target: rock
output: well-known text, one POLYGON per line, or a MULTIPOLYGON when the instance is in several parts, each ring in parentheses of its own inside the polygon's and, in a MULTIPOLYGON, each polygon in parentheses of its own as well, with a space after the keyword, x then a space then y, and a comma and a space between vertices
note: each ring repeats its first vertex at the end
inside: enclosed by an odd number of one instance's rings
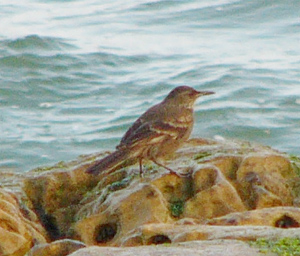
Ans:
MULTIPOLYGON (((297 177, 291 164, 287 157, 266 147, 251 148, 251 144, 237 144, 231 143, 216 147, 216 144, 198 145, 196 139, 189 144, 177 154, 176 160, 172 162, 171 168, 176 169, 185 176, 180 177, 171 174, 160 168, 158 173, 152 170, 144 179, 134 178, 118 191, 109 191, 102 186, 98 187, 101 192, 101 196, 92 200, 81 209, 76 216, 77 221, 74 229, 79 238, 87 244, 108 245, 120 246, 125 244, 130 246, 144 244, 140 235, 131 232, 137 228, 149 223, 155 224, 164 223, 172 224, 182 219, 192 219, 194 223, 205 223, 220 217, 235 213, 244 212, 255 209, 285 205, 292 206, 293 202, 293 187, 289 185, 291 180, 297 177), (202 148, 206 148, 206 152, 199 152, 202 148)), ((152 236, 159 241, 171 241, 166 237, 159 234, 152 236)), ((261 225, 275 226, 268 219, 261 219, 261 225)), ((279 214, 278 220, 286 220, 279 214)), ((257 223, 253 217, 253 224, 257 223)))
POLYGON ((167 223, 172 222, 167 205, 167 203, 161 192, 153 185, 146 183, 141 183, 136 180, 128 187, 107 196, 106 200, 102 203, 94 202, 90 209, 94 212, 89 214, 89 217, 84 218, 76 223, 75 228, 76 233, 80 236, 81 240, 87 244, 110 245, 118 245, 120 239, 122 240, 125 235, 135 228, 145 223, 167 223))
POLYGON ((297 177, 289 160, 281 155, 268 154, 262 155, 254 154, 244 158, 237 172, 237 180, 240 186, 241 197, 243 198, 249 209, 255 209, 276 206, 283 206, 292 205, 293 199, 291 185, 290 187, 291 180, 297 177))
POLYGON ((296 228, 300 227, 300 209, 296 207, 271 207, 273 208, 268 208, 249 211, 243 212, 233 213, 217 218, 212 219, 207 222, 207 224, 214 225, 250 225, 265 226, 269 226, 283 228, 296 228))
POLYGON ((12 193, 3 189, 0 189, 0 255, 6 255, 19 256, 23 255, 36 243, 42 243, 46 242, 46 232, 40 224, 35 214, 29 209, 23 203, 19 201, 17 197, 12 193))
POLYGON ((79 204, 85 194, 95 186, 99 180, 85 173, 86 166, 85 161, 89 161, 90 157, 85 158, 81 157, 78 161, 73 161, 68 164, 58 164, 58 165, 41 172, 36 172, 34 169, 32 177, 25 178, 23 188, 27 196, 32 203, 34 211, 39 215, 41 221, 46 228, 49 236, 51 240, 55 240, 67 236, 74 221, 74 217, 76 213, 80 208, 79 204))
POLYGON ((214 167, 207 167, 201 168, 201 167, 193 173, 194 189, 195 195, 191 199, 187 200, 185 204, 185 208, 183 216, 193 218, 202 219, 204 220, 224 215, 228 213, 239 211, 245 211, 246 208, 241 199, 237 191, 231 183, 227 180, 223 174, 218 168, 214 167))
POLYGON ((191 255, 198 256, 241 256, 239 255, 248 256, 276 256, 275 254, 267 253, 260 253, 258 249, 251 247, 246 243, 241 241, 225 240, 214 240, 212 241, 196 241, 190 242, 167 246, 163 245, 153 246, 125 247, 126 248, 103 247, 99 247, 95 246, 79 250, 71 254, 70 256, 99 256, 97 255, 106 256, 122 256, 135 255, 146 256, 150 255, 163 256, 174 256, 172 255, 181 256, 191 255))
POLYGON ((68 255, 77 250, 85 247, 85 245, 81 242, 73 240, 68 239, 64 239, 62 240, 58 240, 54 242, 45 244, 42 244, 35 246, 29 251, 28 256, 63 256, 68 255))
POLYGON ((86 245, 97 245, 108 248, 91 247, 79 250, 71 254, 90 253, 118 254, 134 253, 135 248, 112 248, 106 246, 139 246, 144 253, 179 254, 191 252, 196 255, 221 255, 226 248, 230 248, 231 255, 236 255, 234 248, 246 249, 244 253, 250 247, 241 240, 253 240, 261 237, 272 238, 285 236, 292 237, 300 236, 298 229, 300 221, 298 206, 300 205, 300 160, 295 157, 290 157, 268 147, 239 141, 213 141, 194 139, 187 142, 168 163, 169 167, 176 171, 179 175, 171 174, 166 170, 151 163, 145 163, 145 176, 141 179, 138 166, 128 166, 109 174, 104 172, 96 176, 84 173, 97 157, 102 158, 103 154, 81 157, 69 163, 60 163, 50 168, 41 168, 22 174, 0 174, 0 181, 6 189, 0 190, 0 249, 4 255, 23 255, 35 246, 31 251, 31 255, 66 255, 86 245), (149 247, 145 245, 158 245, 163 243, 170 245, 149 247), (71 240, 60 240, 66 238, 71 240))
POLYGON ((175 244, 184 242, 188 242, 198 240, 216 240, 223 239, 247 241, 251 241, 260 238, 273 239, 277 239, 286 237, 297 238, 300 236, 300 229, 294 228, 284 229, 266 226, 247 225, 241 226, 214 226, 197 224, 195 225, 186 225, 166 224, 162 223, 160 224, 146 224, 132 231, 123 241, 122 246, 134 246, 149 245, 167 243, 175 244))

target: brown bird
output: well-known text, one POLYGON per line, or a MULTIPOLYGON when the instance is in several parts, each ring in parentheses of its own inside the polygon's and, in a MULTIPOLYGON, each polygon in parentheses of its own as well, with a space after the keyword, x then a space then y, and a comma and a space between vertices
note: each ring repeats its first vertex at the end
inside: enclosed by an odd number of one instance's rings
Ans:
POLYGON ((140 175, 143 175, 142 164, 142 160, 150 160, 159 166, 163 167, 172 173, 176 173, 162 163, 166 158, 177 150, 189 137, 192 131, 194 122, 193 113, 194 103, 198 97, 206 95, 214 94, 214 92, 206 91, 199 91, 187 86, 179 86, 172 90, 162 102, 150 108, 135 121, 125 134, 114 152, 100 160, 95 162, 92 166, 87 169, 86 173, 96 174, 105 171, 105 173, 110 172, 122 167, 126 161, 132 163, 139 161, 140 175))

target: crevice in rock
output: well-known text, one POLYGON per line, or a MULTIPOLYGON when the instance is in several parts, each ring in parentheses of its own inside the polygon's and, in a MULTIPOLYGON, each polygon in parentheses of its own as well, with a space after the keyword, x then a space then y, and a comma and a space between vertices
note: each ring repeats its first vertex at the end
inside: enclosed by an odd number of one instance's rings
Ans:
POLYGON ((300 226, 298 222, 293 218, 287 215, 283 215, 282 217, 278 219, 275 223, 275 227, 284 228, 298 228, 300 226))
POLYGON ((151 237, 150 237, 147 243, 147 245, 155 244, 159 244, 170 243, 172 242, 170 238, 168 236, 164 235, 156 235, 151 237))
POLYGON ((47 232, 49 237, 51 240, 52 241, 56 240, 62 237, 62 235, 58 227, 55 217, 49 214, 46 214, 43 208, 41 206, 35 209, 43 225, 47 232))
POLYGON ((97 244, 107 243, 113 239, 117 233, 118 228, 116 223, 109 223, 105 224, 102 224, 95 228, 94 239, 97 244))

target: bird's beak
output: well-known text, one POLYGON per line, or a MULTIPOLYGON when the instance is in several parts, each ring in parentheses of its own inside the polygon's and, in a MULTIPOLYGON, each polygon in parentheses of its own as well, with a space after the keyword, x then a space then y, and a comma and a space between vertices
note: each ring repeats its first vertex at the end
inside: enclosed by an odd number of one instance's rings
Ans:
POLYGON ((215 92, 209 91, 197 91, 197 97, 208 95, 215 94, 215 92))

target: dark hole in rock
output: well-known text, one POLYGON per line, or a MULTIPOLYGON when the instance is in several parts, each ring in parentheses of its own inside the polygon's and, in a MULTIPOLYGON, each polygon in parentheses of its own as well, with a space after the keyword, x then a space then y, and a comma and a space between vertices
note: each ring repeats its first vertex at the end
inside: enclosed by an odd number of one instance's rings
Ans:
POLYGON ((52 241, 59 239, 61 236, 61 234, 57 226, 56 220, 53 216, 46 214, 43 216, 42 217, 42 221, 52 241))
POLYGON ((52 241, 56 240, 62 237, 62 235, 57 224, 55 217, 49 214, 46 214, 43 208, 44 207, 38 206, 36 209, 36 211, 43 225, 47 231, 48 234, 51 240, 52 241))
POLYGON ((105 243, 111 241, 115 236, 117 232, 117 227, 116 223, 106 223, 108 224, 103 224, 98 226, 95 231, 95 241, 98 243, 105 243))
POLYGON ((284 228, 294 228, 299 227, 299 223, 293 218, 287 215, 283 215, 282 217, 275 222, 275 227, 284 228))
POLYGON ((148 242, 148 245, 153 244, 158 244, 171 243, 171 240, 169 239, 170 238, 164 235, 156 235, 152 237, 151 237, 148 242))

